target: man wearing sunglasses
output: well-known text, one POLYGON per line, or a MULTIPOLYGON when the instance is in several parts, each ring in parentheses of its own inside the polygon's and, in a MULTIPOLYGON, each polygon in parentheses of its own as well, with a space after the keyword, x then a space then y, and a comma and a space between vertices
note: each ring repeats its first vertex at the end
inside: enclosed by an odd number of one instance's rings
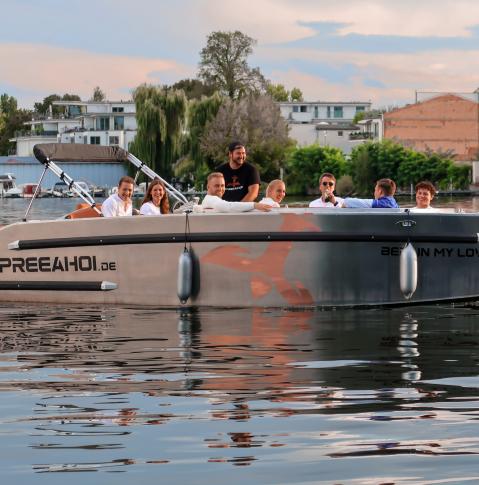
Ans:
POLYGON ((343 202, 343 199, 334 195, 336 180, 333 174, 325 172, 321 175, 319 181, 319 188, 321 195, 321 197, 313 201, 309 205, 309 207, 314 208, 340 208, 343 202))

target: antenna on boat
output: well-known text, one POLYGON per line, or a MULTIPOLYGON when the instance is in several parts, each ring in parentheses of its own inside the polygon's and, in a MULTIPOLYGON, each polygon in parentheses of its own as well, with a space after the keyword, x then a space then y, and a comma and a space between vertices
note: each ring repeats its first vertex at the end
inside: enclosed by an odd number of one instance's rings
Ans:
POLYGON ((41 189, 41 184, 46 173, 48 169, 48 160, 45 164, 45 166, 40 178, 40 179, 36 187, 33 195, 30 201, 24 216, 23 221, 26 222, 29 213, 33 204, 33 202, 38 195, 41 189))
POLYGON ((170 196, 183 204, 187 204, 189 201, 184 195, 155 172, 143 162, 136 157, 128 152, 127 159, 141 171, 151 179, 158 179, 164 184, 167 191, 170 196))

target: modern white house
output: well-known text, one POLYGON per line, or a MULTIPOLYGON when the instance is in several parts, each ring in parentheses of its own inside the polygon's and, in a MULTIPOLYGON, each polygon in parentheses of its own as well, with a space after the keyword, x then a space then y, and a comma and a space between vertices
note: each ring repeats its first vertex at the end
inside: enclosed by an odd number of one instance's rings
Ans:
POLYGON ((106 146, 118 146, 127 150, 136 133, 137 128, 135 104, 133 101, 104 101, 100 102, 88 101, 54 101, 53 105, 64 107, 64 114, 58 117, 48 116, 26 122, 26 129, 18 133, 10 141, 16 142, 16 156, 33 156, 33 146, 38 143, 67 143, 96 144, 106 146))
POLYGON ((314 144, 331 146, 339 148, 346 154, 350 154, 353 147, 359 143, 363 143, 366 137, 354 135, 362 131, 359 125, 352 124, 356 114, 371 110, 371 101, 365 101, 318 101, 314 102, 308 101, 295 101, 293 102, 283 102, 279 103, 281 113, 288 123, 290 131, 290 137, 297 141, 298 146, 314 144))

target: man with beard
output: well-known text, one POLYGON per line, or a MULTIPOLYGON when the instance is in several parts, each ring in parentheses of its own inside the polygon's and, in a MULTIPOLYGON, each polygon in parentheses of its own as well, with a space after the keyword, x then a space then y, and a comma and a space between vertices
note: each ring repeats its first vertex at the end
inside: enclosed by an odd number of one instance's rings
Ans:
POLYGON ((236 141, 231 143, 228 148, 228 162, 218 167, 217 171, 223 174, 225 180, 226 190, 223 199, 227 201, 242 202, 253 202, 258 196, 260 184, 260 178, 259 173, 256 167, 246 161, 246 151, 244 145, 240 142, 236 141))

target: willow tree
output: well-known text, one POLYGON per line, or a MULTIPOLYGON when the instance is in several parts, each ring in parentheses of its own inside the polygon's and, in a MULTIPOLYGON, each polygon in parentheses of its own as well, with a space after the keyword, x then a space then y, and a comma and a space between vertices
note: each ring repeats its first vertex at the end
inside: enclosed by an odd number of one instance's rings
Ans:
POLYGON ((183 90, 173 90, 166 87, 143 84, 134 90, 133 97, 136 106, 137 134, 129 150, 165 178, 172 175, 172 166, 180 156, 183 142, 187 109, 187 100, 183 90))

